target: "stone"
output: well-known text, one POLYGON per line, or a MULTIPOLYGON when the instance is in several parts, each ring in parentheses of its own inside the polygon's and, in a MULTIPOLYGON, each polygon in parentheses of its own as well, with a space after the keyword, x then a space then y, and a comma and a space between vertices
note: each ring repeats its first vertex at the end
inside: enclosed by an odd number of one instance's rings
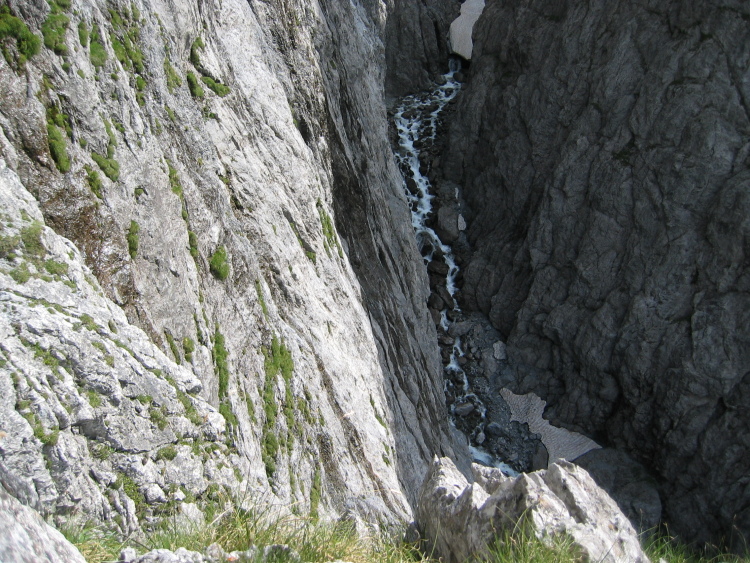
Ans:
POLYGON ((505 343, 501 341, 497 341, 493 346, 493 357, 497 360, 502 361, 507 360, 507 355, 505 343))
POLYGON ((460 233, 459 224, 459 216, 456 210, 449 206, 441 206, 438 211, 437 216, 437 222, 435 230, 443 244, 453 244, 458 238, 460 233))
POLYGON ((0 485, 0 525, 3 531, 0 535, 0 560, 4 563, 51 563, 61 561, 73 563, 85 563, 83 556, 61 533, 47 524, 36 511, 29 507, 23 505, 0 485))
POLYGON ((463 403, 459 403, 454 406, 454 412, 457 416, 461 416, 463 417, 467 416, 475 410, 474 404, 470 402, 465 402, 463 403))
POLYGON ((179 548, 173 552, 167 549, 157 549, 148 552, 134 560, 133 563, 204 563, 205 560, 202 554, 182 548, 179 548))
POLYGON ((435 459, 421 489, 417 515, 418 524, 437 554, 449 563, 458 563, 487 553, 487 547, 501 530, 515 527, 522 516, 529 523, 532 532, 540 538, 562 536, 583 552, 587 560, 614 563, 624 562, 645 563, 649 561, 643 552, 636 532, 614 502, 583 469, 568 462, 555 463, 548 469, 512 477, 505 476, 500 470, 473 464, 474 482, 470 483, 448 458, 435 459))
POLYGON ((149 483, 145 488, 144 486, 143 492, 146 502, 150 504, 164 503, 167 502, 167 498, 163 490, 155 483, 149 483))

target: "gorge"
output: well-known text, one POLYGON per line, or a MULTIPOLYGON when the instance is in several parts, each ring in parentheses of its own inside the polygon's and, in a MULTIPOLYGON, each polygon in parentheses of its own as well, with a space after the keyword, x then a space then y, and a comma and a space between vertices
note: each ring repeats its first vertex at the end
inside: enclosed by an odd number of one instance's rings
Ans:
MULTIPOLYGON (((462 8, 457 0, 132 0, 4 0, 0 9, 0 197, 3 215, 0 248, 0 483, 8 494, 60 527, 71 521, 94 521, 128 537, 142 537, 172 518, 205 520, 228 497, 310 518, 397 530, 416 519, 423 480, 441 464, 492 491, 498 478, 470 465, 473 458, 518 471, 546 468, 558 455, 517 414, 534 412, 569 434, 604 447, 583 465, 596 479, 619 467, 635 467, 629 496, 610 491, 631 521, 655 505, 664 506, 660 518, 685 540, 743 548, 750 537, 750 398, 748 233, 750 169, 750 8, 740 0, 629 4, 488 0, 474 28, 470 63, 464 60, 460 88, 450 64, 449 28, 462 8), (446 116, 426 125, 435 147, 407 163, 391 143, 409 127, 398 104, 436 90, 442 92, 446 116), (452 260, 415 237, 409 206, 425 182, 432 185, 434 206, 422 218, 451 248, 452 260), (547 403, 520 403, 519 395, 547 403)), ((550 466, 544 482, 581 478, 574 466, 550 466)))

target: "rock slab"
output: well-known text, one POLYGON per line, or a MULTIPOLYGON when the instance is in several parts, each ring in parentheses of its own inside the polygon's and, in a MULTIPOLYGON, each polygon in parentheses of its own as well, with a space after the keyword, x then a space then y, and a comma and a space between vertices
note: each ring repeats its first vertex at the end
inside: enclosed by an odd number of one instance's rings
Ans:
POLYGON ((667 517, 678 534, 695 541, 731 540, 742 550, 750 537, 750 491, 747 487, 747 469, 750 465, 750 395, 750 190, 750 120, 749 116, 750 4, 740 1, 696 3, 684 0, 662 4, 621 4, 617 6, 535 1, 489 3, 475 28, 470 80, 457 101, 449 145, 442 159, 446 181, 463 186, 469 242, 475 250, 463 270, 462 309, 484 311, 506 342, 509 360, 517 369, 516 393, 534 392, 547 402, 546 417, 554 424, 585 433, 620 448, 655 472, 660 482, 667 517))
POLYGON ((36 511, 29 507, 23 505, 6 491, 4 487, 0 484, 0 526, 4 532, 0 536, 0 561, 7 563, 39 563, 63 561, 70 563, 87 563, 80 552, 58 531, 47 524, 36 511))
POLYGON ((460 562, 485 553, 499 531, 514 526, 523 517, 527 518, 533 532, 541 540, 563 536, 584 553, 587 560, 614 563, 625 561, 636 563, 649 561, 640 546, 636 532, 617 505, 593 480, 584 469, 563 461, 553 464, 549 469, 507 478, 500 470, 474 464, 472 468, 475 482, 470 484, 449 458, 435 458, 421 489, 418 510, 418 524, 438 554, 449 562, 460 562))

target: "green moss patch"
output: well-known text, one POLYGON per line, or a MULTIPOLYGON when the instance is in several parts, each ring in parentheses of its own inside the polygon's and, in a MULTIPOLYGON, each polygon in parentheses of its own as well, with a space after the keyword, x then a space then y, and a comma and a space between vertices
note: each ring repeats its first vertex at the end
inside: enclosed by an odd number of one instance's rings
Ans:
POLYGON ((224 280, 229 276, 230 268, 227 262, 227 253, 226 249, 222 244, 214 253, 210 258, 209 265, 211 273, 219 280, 224 280))
POLYGON ((205 94, 203 89, 199 81, 193 72, 188 72, 186 76, 189 90, 192 96, 197 99, 202 99, 205 94))
POLYGON ((129 252, 131 259, 135 259, 138 250, 139 242, 139 234, 140 228, 139 224, 135 221, 131 221, 130 224, 127 235, 127 239, 129 252))
POLYGON ((59 55, 68 55, 68 49, 65 43, 65 35, 70 22, 70 18, 62 12, 70 6, 68 1, 50 1, 51 10, 41 28, 44 40, 44 46, 59 55))
POLYGON ((7 62, 13 67, 17 68, 22 68, 27 60, 39 53, 41 46, 41 41, 39 37, 30 31, 25 22, 18 18, 10 14, 9 6, 0 6, 0 48, 7 62), (9 49, 6 39, 14 39, 16 48, 18 54, 15 58, 9 49))
POLYGON ((230 88, 220 82, 215 81, 214 79, 208 76, 203 76, 201 79, 213 92, 221 97, 224 97, 230 93, 230 88))

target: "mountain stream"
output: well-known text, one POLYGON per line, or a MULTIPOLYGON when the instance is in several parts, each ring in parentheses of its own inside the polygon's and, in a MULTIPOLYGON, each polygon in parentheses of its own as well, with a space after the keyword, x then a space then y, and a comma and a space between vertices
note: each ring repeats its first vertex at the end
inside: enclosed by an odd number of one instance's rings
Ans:
MULTIPOLYGON (((448 336, 450 327, 460 309, 456 299, 459 269, 450 246, 442 242, 435 230, 428 225, 432 210, 432 187, 427 175, 427 167, 420 156, 435 143, 441 114, 446 107, 459 93, 462 84, 455 78, 461 67, 459 60, 451 59, 450 71, 441 77, 433 90, 404 97, 397 106, 394 117, 399 142, 394 154, 404 179, 404 189, 410 210, 419 250, 431 273, 444 275, 444 282, 433 290, 438 297, 432 303, 440 303, 439 331, 442 336, 442 343, 451 342, 449 359, 444 368, 444 390, 451 417, 451 424, 455 424, 455 417, 470 411, 477 422, 469 437, 471 442, 476 442, 476 437, 484 427, 487 410, 480 398, 474 393, 459 360, 464 354, 460 337, 453 338, 448 336)), ((486 465, 497 467, 509 474, 517 474, 509 466, 479 446, 473 444, 470 448, 474 461, 486 465)))

